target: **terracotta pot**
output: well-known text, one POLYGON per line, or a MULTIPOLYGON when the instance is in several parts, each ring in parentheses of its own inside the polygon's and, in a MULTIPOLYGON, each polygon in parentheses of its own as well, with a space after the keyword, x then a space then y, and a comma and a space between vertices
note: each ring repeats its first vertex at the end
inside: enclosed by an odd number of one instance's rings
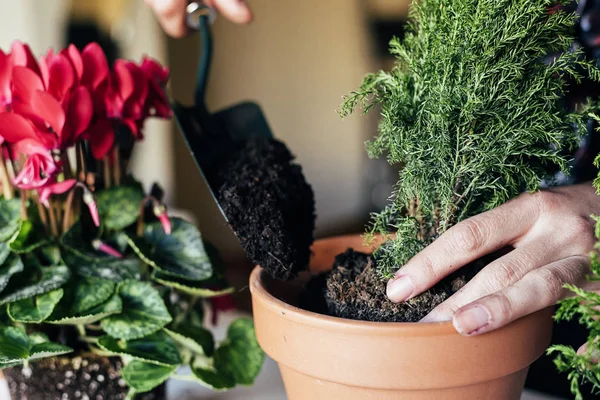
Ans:
MULTIPOLYGON (((552 308, 543 310, 523 318, 501 329, 475 337, 463 337, 457 333, 450 322, 436 323, 379 323, 349 320, 317 314, 297 308, 294 304, 305 277, 293 283, 275 282, 258 266, 251 274, 250 285, 257 338, 264 351, 278 362, 289 400, 325 399, 363 400, 367 399, 388 400, 394 399, 427 400, 435 399, 454 400, 482 399, 487 400, 516 400, 520 398, 529 365, 543 353, 550 341, 552 326, 552 308)), ((312 248, 311 272, 322 271, 331 268, 334 256, 350 247, 367 252, 359 236, 346 236, 317 241, 312 248)))
MULTIPOLYGON (((5 369, 3 373, 9 389, 10 395, 13 400, 62 400, 66 399, 113 400, 125 399, 128 392, 125 382, 121 379, 120 370, 122 366, 120 359, 95 356, 91 354, 87 354, 80 357, 61 357, 49 358, 31 363, 29 369, 22 366, 5 369)), ((163 384, 150 392, 138 395, 135 400, 165 400, 165 385, 163 384)))

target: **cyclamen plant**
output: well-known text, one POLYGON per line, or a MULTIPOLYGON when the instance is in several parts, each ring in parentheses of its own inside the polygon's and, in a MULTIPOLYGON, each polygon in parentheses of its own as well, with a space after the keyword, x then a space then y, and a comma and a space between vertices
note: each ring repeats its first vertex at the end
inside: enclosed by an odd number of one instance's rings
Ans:
POLYGON ((0 369, 22 365, 27 370, 31 361, 52 357, 92 354, 123 359, 122 377, 130 388, 129 396, 152 390, 173 375, 181 364, 189 364, 193 373, 189 378, 216 389, 225 389, 240 384, 251 384, 260 370, 264 356, 255 339, 252 321, 244 319, 233 322, 223 343, 216 347, 211 333, 202 326, 205 301, 233 292, 224 280, 221 265, 196 228, 182 219, 168 217, 160 189, 155 185, 148 195, 140 183, 126 173, 133 144, 142 139, 144 123, 148 117, 170 118, 171 110, 163 89, 170 72, 154 60, 145 57, 140 64, 118 59, 110 68, 101 47, 93 42, 80 52, 75 46, 36 58, 27 45, 16 41, 7 55, 0 51, 0 177, 3 195, 0 199, 0 369))

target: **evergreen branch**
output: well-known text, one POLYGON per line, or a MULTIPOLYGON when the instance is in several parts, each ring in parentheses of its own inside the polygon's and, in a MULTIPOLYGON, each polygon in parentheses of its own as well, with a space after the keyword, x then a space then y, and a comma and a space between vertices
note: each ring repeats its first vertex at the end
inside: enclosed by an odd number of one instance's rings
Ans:
POLYGON ((389 163, 401 167, 401 173, 387 208, 380 214, 374 215, 370 233, 388 234, 397 230, 399 234, 376 253, 383 276, 388 276, 436 237, 460 221, 497 206, 525 191, 536 191, 542 179, 547 179, 558 170, 568 173, 570 152, 578 145, 586 124, 598 108, 597 103, 586 103, 573 110, 567 110, 562 102, 569 83, 600 79, 600 70, 578 49, 571 49, 577 15, 560 11, 549 14, 548 9, 557 3, 553 0, 423 0, 413 3, 410 13, 411 19, 405 38, 390 41, 390 52, 397 60, 392 70, 368 75, 358 90, 345 97, 340 113, 344 117, 360 107, 366 112, 377 106, 381 116, 377 135, 366 144, 370 157, 386 157, 389 163), (424 229, 415 229, 412 222, 416 217, 424 229))

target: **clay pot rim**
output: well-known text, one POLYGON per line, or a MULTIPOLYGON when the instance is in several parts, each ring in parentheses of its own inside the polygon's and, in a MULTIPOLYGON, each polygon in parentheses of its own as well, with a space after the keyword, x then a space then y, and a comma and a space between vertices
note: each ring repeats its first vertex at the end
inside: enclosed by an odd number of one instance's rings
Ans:
POLYGON ((460 335, 455 329, 451 321, 422 323, 418 322, 380 322, 362 321, 330 316, 305 310, 287 303, 272 295, 264 285, 264 278, 269 278, 266 272, 261 266, 256 266, 251 273, 250 282, 250 292, 255 296, 269 309, 280 312, 288 318, 298 323, 324 328, 329 330, 352 331, 356 333, 367 332, 371 335, 379 335, 428 336, 437 336, 460 335))

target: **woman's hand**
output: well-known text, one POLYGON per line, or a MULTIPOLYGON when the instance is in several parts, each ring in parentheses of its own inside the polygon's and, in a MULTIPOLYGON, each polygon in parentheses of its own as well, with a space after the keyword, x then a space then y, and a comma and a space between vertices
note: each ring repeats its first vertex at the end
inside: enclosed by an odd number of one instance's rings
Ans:
MULTIPOLYGON (((165 32, 170 36, 178 38, 185 36, 188 32, 188 28, 186 24, 186 8, 189 2, 188 0, 145 0, 146 4, 152 8, 165 32)), ((252 14, 250 9, 246 4, 244 0, 205 0, 204 4, 215 9, 226 18, 235 23, 249 23, 252 19, 252 14)))
POLYGON ((396 273, 396 277, 388 282, 387 295, 393 302, 401 302, 417 295, 430 288, 448 274, 485 255, 508 246, 514 248, 511 252, 490 263, 460 290, 426 316, 421 322, 452 320, 457 332, 468 336, 480 334, 503 326, 514 320, 554 304, 569 293, 562 287, 566 283, 587 287, 586 276, 589 271, 589 253, 594 245, 594 222, 589 215, 600 213, 600 198, 590 183, 539 191, 534 194, 524 194, 492 210, 466 220, 454 226, 410 261, 396 273))

